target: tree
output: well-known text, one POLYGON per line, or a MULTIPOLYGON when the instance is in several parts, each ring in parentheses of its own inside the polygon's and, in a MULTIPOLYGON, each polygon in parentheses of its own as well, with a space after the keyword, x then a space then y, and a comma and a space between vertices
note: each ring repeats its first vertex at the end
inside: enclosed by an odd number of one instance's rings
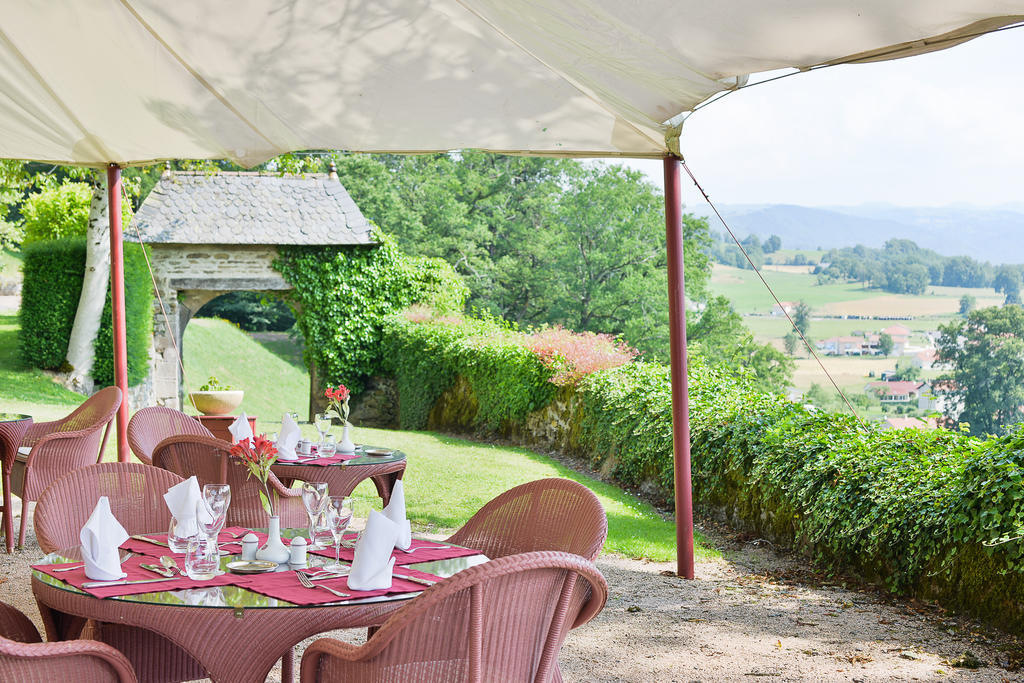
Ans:
POLYGON ((1011 290, 1019 290, 1022 278, 1021 266, 1002 265, 997 268, 993 282, 993 287, 996 292, 1007 292, 1011 290))
POLYGON ((811 309, 805 301, 800 301, 797 306, 793 316, 793 323, 802 336, 808 339, 808 332, 810 323, 811 309))
POLYGON ((883 356, 887 357, 891 355, 894 347, 894 342, 892 336, 889 334, 884 332, 879 335, 878 347, 883 356))
POLYGON ((836 397, 833 392, 829 391, 819 384, 813 382, 803 397, 804 401, 825 410, 829 410, 836 406, 836 397))
POLYGON ((959 304, 959 315, 965 316, 972 310, 976 308, 977 299, 973 296, 964 294, 961 298, 959 304))
POLYGON ((920 379, 921 373, 921 369, 915 365, 910 359, 901 359, 897 361, 895 370, 891 375, 892 379, 898 381, 915 381, 920 379))
POLYGON ((75 236, 85 236, 89 218, 92 193, 90 186, 84 183, 66 181, 60 184, 29 195, 21 206, 24 225, 24 243, 75 236))
POLYGON ((976 435, 1002 433, 1009 425, 1022 421, 1021 408, 1024 404, 1024 308, 1017 305, 973 310, 969 313, 966 320, 955 320, 939 328, 940 336, 937 346, 937 357, 940 362, 949 364, 952 370, 941 379, 949 387, 948 418, 968 423, 971 433, 976 435), (960 404, 964 409, 958 413, 960 404))
POLYGON ((783 342, 785 353, 789 356, 795 356, 799 339, 793 330, 791 330, 783 337, 783 342))
POLYGON ((777 251, 781 248, 782 241, 779 236, 772 234, 768 240, 766 240, 763 246, 763 251, 766 253, 773 253, 777 251))

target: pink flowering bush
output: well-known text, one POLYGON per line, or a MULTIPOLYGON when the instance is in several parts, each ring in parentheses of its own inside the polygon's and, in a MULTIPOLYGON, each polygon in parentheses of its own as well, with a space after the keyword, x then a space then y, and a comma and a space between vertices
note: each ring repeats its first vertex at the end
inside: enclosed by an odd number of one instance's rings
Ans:
POLYGON ((598 334, 590 332, 576 333, 558 326, 539 331, 525 337, 525 345, 541 359, 542 363, 554 373, 550 379, 551 383, 562 386, 577 384, 585 376, 594 372, 618 367, 630 363, 637 355, 637 351, 607 334, 598 334))

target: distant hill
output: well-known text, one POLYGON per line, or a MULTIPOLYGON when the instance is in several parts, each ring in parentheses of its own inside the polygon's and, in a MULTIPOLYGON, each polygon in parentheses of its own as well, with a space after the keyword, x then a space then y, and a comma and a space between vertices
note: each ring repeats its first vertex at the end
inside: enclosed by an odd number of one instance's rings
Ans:
MULTIPOLYGON (((890 238, 905 238, 947 256, 966 255, 995 264, 1006 263, 1024 263, 1024 204, 1009 204, 994 208, 956 206, 936 208, 904 207, 876 204, 840 207, 808 207, 793 205, 728 205, 719 208, 740 239, 753 232, 763 239, 773 234, 779 235, 785 248, 812 249, 863 245, 880 248, 890 238)), ((724 229, 716 217, 709 220, 713 230, 724 229)), ((708 215, 701 207, 691 207, 699 215, 708 215)))

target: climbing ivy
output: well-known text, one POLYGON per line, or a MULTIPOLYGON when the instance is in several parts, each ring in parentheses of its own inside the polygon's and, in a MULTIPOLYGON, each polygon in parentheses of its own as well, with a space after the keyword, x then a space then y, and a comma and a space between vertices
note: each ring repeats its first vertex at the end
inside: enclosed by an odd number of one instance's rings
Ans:
POLYGON ((344 384, 358 394, 369 376, 379 372, 382 359, 381 346, 381 326, 387 316, 414 303, 424 303, 443 311, 460 311, 469 290, 450 266, 440 258, 406 257, 397 247, 391 237, 379 230, 374 231, 375 246, 310 247, 304 246, 281 247, 274 265, 293 289, 285 296, 296 312, 297 324, 305 340, 305 360, 308 365, 315 364, 322 385, 344 384))

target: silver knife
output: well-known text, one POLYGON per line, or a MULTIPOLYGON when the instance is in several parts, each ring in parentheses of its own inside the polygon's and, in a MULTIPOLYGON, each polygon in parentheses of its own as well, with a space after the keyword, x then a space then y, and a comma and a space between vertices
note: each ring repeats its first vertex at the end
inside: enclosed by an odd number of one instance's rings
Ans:
POLYGON ((431 586, 437 583, 437 581, 430 580, 422 578, 410 576, 406 575, 394 574, 395 577, 406 580, 411 582, 416 583, 427 586, 431 586))
POLYGON ((82 584, 82 588, 99 588, 111 586, 142 584, 164 582, 177 580, 177 577, 173 578, 167 578, 136 580, 122 580, 100 581, 86 582, 82 584))
POLYGON ((168 543, 150 538, 144 535, 133 535, 129 537, 132 539, 143 541, 164 547, 169 547, 168 543))

